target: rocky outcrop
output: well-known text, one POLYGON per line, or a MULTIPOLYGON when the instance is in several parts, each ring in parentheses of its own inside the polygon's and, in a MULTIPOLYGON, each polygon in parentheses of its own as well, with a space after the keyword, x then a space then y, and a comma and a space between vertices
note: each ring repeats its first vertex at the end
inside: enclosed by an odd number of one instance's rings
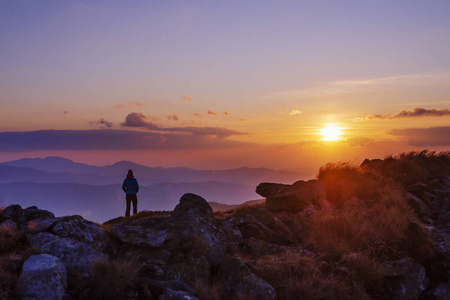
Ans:
POLYGON ((45 232, 27 236, 28 242, 33 246, 38 247, 45 253, 58 257, 67 269, 69 271, 80 275, 85 278, 89 277, 92 270, 93 262, 100 260, 108 260, 109 255, 94 249, 94 248, 89 245, 70 238, 64 238, 45 232))
POLYGON ((57 257, 46 254, 42 254, 40 255, 34 255, 28 258, 23 265, 22 270, 17 283, 16 294, 19 299, 40 299, 59 300, 63 298, 67 285, 67 281, 66 270, 64 266, 57 257))
POLYGON ((285 211, 294 212, 299 212, 310 205, 323 206, 327 205, 326 202, 326 192, 325 188, 321 182, 317 180, 310 180, 308 181, 298 181, 291 185, 268 183, 262 183, 257 186, 256 191, 258 194, 266 198, 266 205, 269 210, 276 212, 285 211))
POLYGON ((383 263, 383 272, 386 279, 385 282, 387 288, 392 298, 402 300, 412 300, 417 299, 428 286, 428 281, 426 277, 425 268, 412 259, 408 258, 395 261, 390 261, 383 263))
POLYGON ((221 263, 218 274, 218 279, 226 288, 227 294, 233 297, 244 295, 252 299, 276 299, 276 292, 274 288, 266 282, 254 274, 239 257, 231 257, 221 263))

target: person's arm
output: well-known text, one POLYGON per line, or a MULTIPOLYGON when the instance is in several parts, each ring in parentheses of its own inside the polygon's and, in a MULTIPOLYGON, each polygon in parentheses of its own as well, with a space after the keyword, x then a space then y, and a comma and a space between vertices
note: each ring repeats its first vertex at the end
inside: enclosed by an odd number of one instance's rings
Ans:
POLYGON ((124 179, 122 186, 123 191, 126 192, 126 186, 125 181, 124 179))
POLYGON ((139 190, 139 185, 137 180, 135 178, 135 188, 136 194, 139 190))

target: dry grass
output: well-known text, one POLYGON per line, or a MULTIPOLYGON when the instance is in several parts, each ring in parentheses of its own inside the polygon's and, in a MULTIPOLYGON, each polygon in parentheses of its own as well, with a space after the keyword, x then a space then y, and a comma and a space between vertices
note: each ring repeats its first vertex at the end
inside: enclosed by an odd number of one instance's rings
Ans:
MULTIPOLYGON (((265 256, 251 263, 251 267, 255 274, 259 276, 265 280, 275 288, 280 299, 370 299, 364 290, 364 286, 357 288, 352 287, 353 282, 346 279, 350 275, 340 276, 335 272, 334 268, 330 268, 327 263, 319 258, 310 256, 289 253, 285 255, 275 256, 265 256)), ((349 273, 353 272, 350 269, 349 273)))
POLYGON ((126 296, 128 291, 133 288, 138 276, 139 268, 137 263, 129 261, 113 261, 111 262, 102 260, 94 263, 93 272, 90 278, 87 286, 89 290, 87 297, 90 299, 124 299, 126 296))
POLYGON ((8 253, 18 248, 21 237, 20 232, 12 228, 5 226, 0 226, 0 255, 3 254, 8 253))
POLYGON ((14 293, 15 285, 24 261, 30 256, 34 254, 40 254, 41 250, 37 248, 27 246, 20 234, 18 230, 5 226, 0 226, 0 299, 14 299, 14 293))
POLYGON ((223 286, 217 282, 209 283, 204 280, 199 280, 195 281, 194 285, 195 295, 201 299, 202 300, 219 300, 224 298, 222 298, 224 291, 223 286))
POLYGON ((335 257, 341 257, 347 253, 363 251, 367 251, 378 257, 389 256, 396 255, 397 249, 407 238, 406 232, 413 214, 411 209, 406 202, 401 191, 391 186, 385 186, 379 189, 379 197, 375 199, 368 199, 362 200, 355 198, 348 202, 339 210, 318 214, 312 219, 310 237, 310 243, 319 251, 335 257))

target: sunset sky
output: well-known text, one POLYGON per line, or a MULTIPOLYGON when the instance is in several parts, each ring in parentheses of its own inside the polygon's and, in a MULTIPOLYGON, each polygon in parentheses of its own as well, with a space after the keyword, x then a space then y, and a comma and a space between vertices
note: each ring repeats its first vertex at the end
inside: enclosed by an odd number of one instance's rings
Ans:
POLYGON ((183 166, 201 169, 222 169, 246 166, 298 170, 314 174, 319 166, 327 162, 343 160, 358 163, 365 158, 375 158, 406 151, 425 149, 440 151, 450 151, 450 0, 431 0, 255 1, 24 1, 0 1, 0 162, 27 157, 63 156, 79 162, 101 165, 127 160, 152 166, 183 166), (332 123, 341 135, 327 142, 321 134, 332 123))

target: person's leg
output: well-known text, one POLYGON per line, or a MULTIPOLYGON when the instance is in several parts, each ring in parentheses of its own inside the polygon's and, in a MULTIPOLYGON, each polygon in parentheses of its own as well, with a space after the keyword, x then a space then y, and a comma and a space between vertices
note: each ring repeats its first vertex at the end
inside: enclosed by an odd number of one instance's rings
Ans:
POLYGON ((137 196, 135 193, 134 196, 132 200, 133 202, 133 215, 137 213, 137 196))
POLYGON ((125 217, 131 216, 130 215, 130 211, 131 197, 130 197, 131 195, 130 194, 126 194, 126 208, 125 217))

